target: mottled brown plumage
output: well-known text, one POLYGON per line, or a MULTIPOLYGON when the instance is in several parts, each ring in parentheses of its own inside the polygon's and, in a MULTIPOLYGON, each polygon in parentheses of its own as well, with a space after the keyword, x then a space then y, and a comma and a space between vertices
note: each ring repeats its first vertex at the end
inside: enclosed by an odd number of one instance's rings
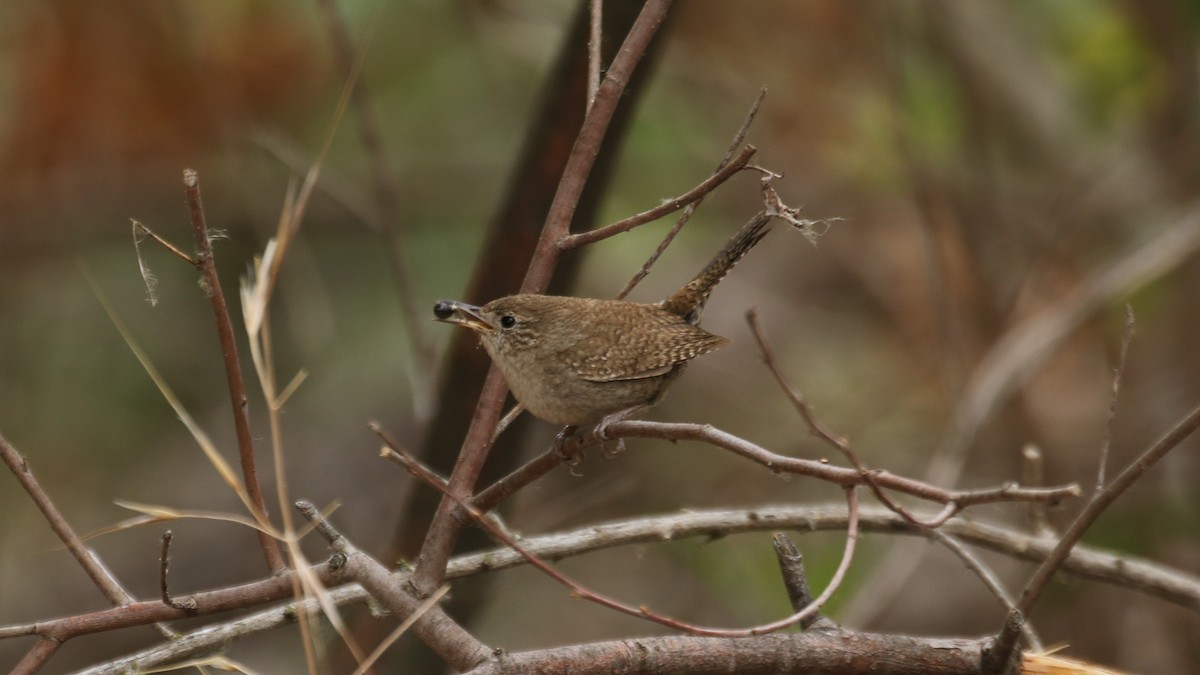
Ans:
POLYGON ((578 426, 612 422, 659 402, 669 384, 691 359, 724 346, 729 341, 695 325, 714 286, 766 234, 770 216, 760 213, 734 235, 695 279, 659 304, 526 294, 503 297, 479 307, 453 301, 439 301, 434 309, 436 319, 469 327, 479 334, 482 344, 502 372, 515 397, 535 416, 555 424, 578 426))

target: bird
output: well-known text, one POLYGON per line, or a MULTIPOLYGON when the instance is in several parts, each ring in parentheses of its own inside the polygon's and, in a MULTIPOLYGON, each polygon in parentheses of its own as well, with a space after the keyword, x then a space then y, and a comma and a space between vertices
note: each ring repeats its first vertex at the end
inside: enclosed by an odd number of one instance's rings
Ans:
POLYGON ((690 360, 726 346, 731 341, 698 327, 700 316, 713 288, 768 233, 771 216, 762 211, 740 228, 691 281, 659 303, 532 294, 508 295, 477 306, 453 300, 438 300, 433 307, 434 319, 464 327, 477 333, 482 345, 504 377, 516 400, 535 416, 550 423, 567 427, 564 434, 591 425, 602 439, 609 425, 637 414, 658 403, 690 360))

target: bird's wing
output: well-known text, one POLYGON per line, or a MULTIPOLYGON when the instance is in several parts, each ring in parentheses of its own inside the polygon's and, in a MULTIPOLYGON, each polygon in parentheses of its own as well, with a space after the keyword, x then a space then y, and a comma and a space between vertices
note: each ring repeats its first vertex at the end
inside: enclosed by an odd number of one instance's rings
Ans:
POLYGON ((564 354, 573 369, 582 379, 594 382, 604 382, 650 378, 665 374, 679 364, 728 344, 729 340, 678 320, 663 323, 641 324, 633 329, 606 331, 584 337, 564 354))

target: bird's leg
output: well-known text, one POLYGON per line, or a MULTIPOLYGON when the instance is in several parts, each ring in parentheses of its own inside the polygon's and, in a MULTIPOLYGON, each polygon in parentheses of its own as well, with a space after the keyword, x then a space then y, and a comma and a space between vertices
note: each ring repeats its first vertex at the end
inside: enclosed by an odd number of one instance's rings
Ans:
POLYGON ((607 430, 611 425, 629 418, 647 409, 657 401, 657 399, 649 404, 640 404, 608 415, 595 425, 593 431, 601 442, 610 440, 607 434, 607 430))

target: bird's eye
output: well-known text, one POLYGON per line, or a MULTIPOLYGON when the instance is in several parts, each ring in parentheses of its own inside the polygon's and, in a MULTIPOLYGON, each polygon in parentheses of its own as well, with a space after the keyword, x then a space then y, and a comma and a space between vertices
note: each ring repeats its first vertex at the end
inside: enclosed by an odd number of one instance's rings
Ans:
POLYGON ((507 314, 501 316, 499 320, 499 325, 504 329, 510 329, 516 326, 517 320, 513 315, 507 314))

